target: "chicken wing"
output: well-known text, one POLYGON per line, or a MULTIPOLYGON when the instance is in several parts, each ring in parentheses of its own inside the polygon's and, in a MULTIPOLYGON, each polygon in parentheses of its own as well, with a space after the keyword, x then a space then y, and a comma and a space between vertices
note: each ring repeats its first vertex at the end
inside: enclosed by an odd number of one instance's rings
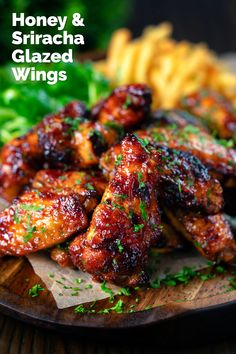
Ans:
POLYGON ((236 118, 235 107, 233 107, 232 103, 218 93, 213 91, 205 90, 201 90, 203 91, 196 92, 187 96, 182 99, 179 104, 181 108, 199 117, 203 121, 207 124, 212 131, 216 131, 219 137, 224 138, 231 138, 235 136, 236 130, 236 118))
POLYGON ((88 118, 90 116, 84 105, 78 102, 73 102, 68 105, 59 113, 46 116, 34 129, 33 131, 18 139, 13 140, 4 148, 1 156, 2 162, 0 169, 0 195, 10 201, 19 194, 25 184, 29 183, 31 178, 45 163, 51 168, 67 168, 72 169, 89 168, 97 165, 99 161, 99 157, 102 152, 115 143, 122 137, 124 129, 129 129, 139 123, 149 113, 151 101, 151 94, 147 86, 139 84, 123 86, 114 90, 112 94, 104 101, 92 109, 92 117, 88 118))
POLYGON ((188 152, 197 157, 202 163, 213 171, 215 171, 222 176, 236 176, 236 151, 221 145, 219 141, 207 133, 192 125, 189 125, 183 128, 177 128, 173 126, 167 127, 153 127, 146 130, 138 131, 137 134, 141 139, 146 139, 156 146, 167 146, 174 149, 188 152))
POLYGON ((39 147, 37 134, 34 129, 32 130, 25 135, 19 138, 13 140, 2 148, 0 158, 1 162, 0 169, 0 196, 4 199, 10 202, 16 196, 17 196, 24 186, 28 184, 30 180, 34 175, 36 171, 36 168, 40 168, 42 165, 42 153, 39 147))
POLYGON ((199 213, 189 213, 185 211, 179 210, 176 211, 166 210, 166 213, 175 228, 185 236, 200 252, 204 256, 210 260, 213 261, 221 260, 225 262, 233 262, 236 256, 236 243, 228 223, 223 215, 219 213, 214 215, 202 215, 199 213))
POLYGON ((85 229, 88 225, 87 215, 93 211, 100 200, 106 185, 104 178, 100 174, 93 176, 83 172, 72 171, 68 172, 52 170, 42 170, 37 173, 32 184, 33 189, 24 192, 18 200, 0 214, 0 253, 20 256, 43 249, 48 248, 63 242, 76 233, 85 229))
POLYGON ((79 171, 72 171, 48 170, 40 170, 36 175, 32 183, 32 188, 33 188, 39 191, 47 189, 56 193, 62 193, 66 190, 72 190, 70 191, 76 193, 80 196, 80 200, 87 213, 89 213, 93 211, 100 200, 105 190, 107 183, 103 176, 99 173, 91 173, 79 171))
POLYGON ((157 194, 156 187, 159 176, 157 158, 152 158, 148 147, 141 144, 136 137, 131 135, 126 137, 122 142, 122 158, 114 176, 106 189, 101 202, 95 210, 89 229, 85 235, 79 235, 70 245, 69 250, 73 263, 79 268, 92 274, 94 279, 101 281, 105 280, 122 285, 134 286, 146 282, 146 276, 144 270, 147 261, 149 248, 156 244, 160 235, 160 215, 157 200, 157 194))
MULTIPOLYGON (((158 168, 159 176, 158 184, 159 198, 165 202, 165 205, 177 205, 180 207, 190 208, 192 210, 201 210, 210 214, 219 212, 223 205, 222 188, 218 180, 210 176, 206 167, 194 156, 186 152, 168 148, 164 146, 157 149, 159 164, 158 168)), ((116 145, 107 151, 100 159, 100 165, 105 176, 109 179, 115 172, 115 166, 121 155, 121 145, 116 145)))
POLYGON ((88 220, 79 198, 78 194, 66 190, 60 194, 51 192, 47 190, 39 192, 35 190, 31 190, 25 192, 14 204, 0 213, 0 253, 6 255, 22 256, 43 249, 51 247, 68 239, 71 235, 84 229, 88 226, 88 220))

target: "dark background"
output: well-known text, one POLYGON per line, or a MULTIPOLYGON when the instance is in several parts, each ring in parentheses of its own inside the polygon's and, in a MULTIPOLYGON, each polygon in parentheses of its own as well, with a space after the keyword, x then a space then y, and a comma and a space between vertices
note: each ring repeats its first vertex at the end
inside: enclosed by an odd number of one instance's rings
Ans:
POLYGON ((174 30, 174 37, 179 40, 186 39, 195 42, 205 41, 212 49, 220 53, 232 51, 236 51, 236 0, 133 0, 132 11, 128 20, 128 27, 133 31, 135 35, 139 35, 143 27, 149 24, 156 24, 165 21, 169 21, 173 24, 174 30))
MULTIPOLYGON (((75 28, 68 22, 67 29, 69 33, 83 33, 85 37, 86 45, 78 48, 81 51, 88 51, 100 49, 104 50, 107 46, 112 33, 116 29, 122 26, 126 26, 131 29, 135 36, 139 35, 144 27, 151 24, 156 25, 163 21, 169 21, 173 24, 174 30, 174 38, 179 40, 186 39, 195 42, 199 42, 204 41, 214 50, 219 53, 236 51, 236 0, 65 0, 55 0, 51 1, 45 0, 0 0, 0 28, 1 32, 0 39, 0 62, 2 63, 11 60, 11 53, 13 49, 11 42, 12 29, 11 24, 11 12, 23 12, 27 15, 67 15, 69 19, 74 12, 80 12, 85 19, 86 28, 75 28)), ((54 28, 48 28, 45 30, 41 28, 34 28, 37 33, 54 33, 58 31, 54 28)), ((53 51, 64 50, 56 46, 49 48, 53 51)), ((25 33, 33 28, 20 28, 25 33)), ((43 51, 44 47, 36 49, 43 51)))

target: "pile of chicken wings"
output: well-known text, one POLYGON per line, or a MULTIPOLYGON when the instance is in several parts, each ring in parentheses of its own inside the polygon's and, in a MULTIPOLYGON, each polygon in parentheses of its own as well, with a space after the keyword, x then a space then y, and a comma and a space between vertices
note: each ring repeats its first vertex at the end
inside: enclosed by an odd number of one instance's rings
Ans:
POLYGON ((236 153, 232 143, 236 130, 236 115, 231 104, 215 92, 206 91, 188 96, 181 100, 175 110, 159 110, 151 113, 152 95, 150 89, 142 83, 117 87, 109 97, 99 102, 89 111, 81 102, 71 102, 56 114, 49 115, 24 136, 14 139, 1 149, 0 182, 0 197, 8 201, 11 205, 0 213, 0 255, 22 256, 49 248, 51 257, 62 266, 74 266, 91 274, 96 281, 106 281, 124 286, 137 286, 149 282, 146 267, 151 247, 158 247, 160 252, 181 247, 185 238, 196 247, 203 256, 213 261, 234 262, 236 254, 236 243, 230 226, 224 215, 225 211, 234 215, 234 197, 236 189, 236 153))

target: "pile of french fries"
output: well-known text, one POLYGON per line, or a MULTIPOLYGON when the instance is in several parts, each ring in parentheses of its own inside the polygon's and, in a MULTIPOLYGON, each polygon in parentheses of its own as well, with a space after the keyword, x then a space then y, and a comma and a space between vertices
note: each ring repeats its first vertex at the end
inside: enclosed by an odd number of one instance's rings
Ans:
POLYGON ((153 108, 172 108, 177 106, 180 99, 184 96, 204 88, 210 88, 216 90, 230 99, 235 103, 236 99, 236 76, 232 73, 221 63, 213 52, 204 44, 193 44, 186 41, 178 42, 171 38, 172 30, 171 24, 167 23, 163 23, 158 26, 147 27, 139 38, 132 40, 130 31, 126 29, 119 29, 113 35, 109 46, 106 60, 96 63, 97 69, 107 76, 111 81, 114 86, 130 83, 139 82, 148 84, 153 89, 153 108))

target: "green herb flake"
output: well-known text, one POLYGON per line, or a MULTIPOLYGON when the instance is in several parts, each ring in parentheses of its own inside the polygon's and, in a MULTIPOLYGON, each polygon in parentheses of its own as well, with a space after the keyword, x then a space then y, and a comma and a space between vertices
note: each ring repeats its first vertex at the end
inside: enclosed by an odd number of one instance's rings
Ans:
POLYGON ((91 284, 87 284, 85 287, 85 289, 92 289, 93 287, 93 285, 91 284))
POLYGON ((91 190, 95 190, 93 186, 89 183, 86 184, 87 189, 91 190))
POLYGON ((77 284, 81 284, 83 281, 83 279, 79 278, 77 278, 73 281, 77 284))
POLYGON ((13 221, 17 224, 21 224, 20 223, 22 220, 22 216, 19 216, 19 210, 16 208, 15 208, 13 217, 13 221))
POLYGON ((110 298, 114 298, 114 293, 111 289, 106 286, 107 282, 106 281, 102 281, 104 282, 101 284, 101 290, 104 291, 104 292, 109 294, 110 298))
POLYGON ((87 311, 87 309, 83 306, 85 305, 81 304, 75 308, 74 311, 76 313, 86 313, 87 311))
POLYGON ((28 293, 31 297, 35 297, 39 296, 39 292, 45 290, 40 284, 36 284, 31 288, 29 289, 28 293))
POLYGON ((24 204, 23 204, 19 207, 22 207, 20 208, 26 211, 37 211, 35 212, 41 211, 46 207, 42 206, 39 206, 24 204))
POLYGON ((130 289, 126 287, 122 287, 124 288, 121 288, 118 294, 119 295, 130 296, 131 294, 130 289))
POLYGON ((132 103, 132 101, 130 95, 128 94, 126 98, 124 103, 122 104, 122 108, 125 109, 129 108, 129 107, 132 103))
POLYGON ((118 252, 121 253, 123 252, 124 248, 121 243, 121 240, 119 239, 117 239, 116 242, 118 248, 118 252))
POLYGON ((143 177, 143 175, 141 171, 140 171, 137 173, 138 175, 139 188, 141 189, 145 187, 145 183, 142 181, 143 177))
POLYGON ((119 198, 126 199, 128 196, 125 194, 120 194, 114 193, 113 195, 119 198))
POLYGON ((28 226, 26 232, 26 233, 23 237, 24 244, 25 243, 26 243, 35 235, 33 235, 36 230, 37 232, 36 226, 28 226))
POLYGON ((139 137, 135 134, 134 134, 136 137, 138 141, 144 150, 149 154, 150 152, 147 147, 149 144, 149 140, 146 138, 143 139, 139 137))
POLYGON ((144 224, 134 224, 133 231, 135 232, 139 232, 144 226, 144 224))
POLYGON ((148 217, 148 215, 146 211, 146 205, 142 200, 140 203, 140 209, 143 220, 147 221, 148 217))
POLYGON ((123 157, 120 153, 119 155, 117 155, 116 159, 115 164, 117 167, 121 164, 123 157))

